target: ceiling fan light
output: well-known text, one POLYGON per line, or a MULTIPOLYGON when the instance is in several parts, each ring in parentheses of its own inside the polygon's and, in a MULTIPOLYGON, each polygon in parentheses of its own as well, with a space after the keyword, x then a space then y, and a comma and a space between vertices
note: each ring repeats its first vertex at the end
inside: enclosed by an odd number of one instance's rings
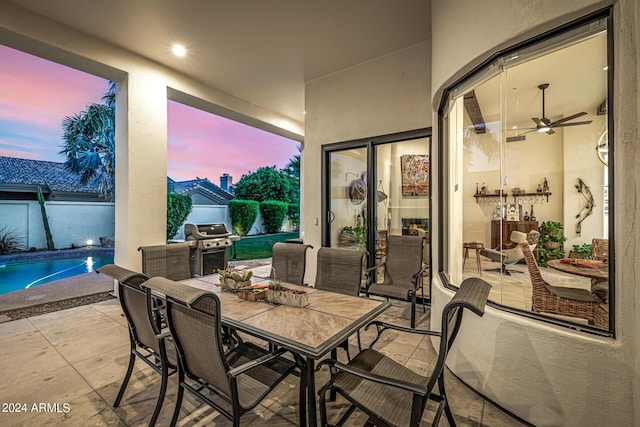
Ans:
POLYGON ((541 133, 548 132, 551 128, 547 126, 544 126, 537 129, 537 131, 541 133))

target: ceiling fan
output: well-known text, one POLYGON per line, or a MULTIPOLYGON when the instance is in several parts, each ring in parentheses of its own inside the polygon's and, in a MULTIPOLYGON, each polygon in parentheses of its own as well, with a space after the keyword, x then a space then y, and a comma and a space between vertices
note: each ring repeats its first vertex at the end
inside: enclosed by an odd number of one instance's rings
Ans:
POLYGON ((545 115, 545 90, 549 87, 549 83, 545 83, 538 86, 538 87, 542 92, 542 118, 531 118, 537 126, 522 135, 535 131, 548 134, 550 135, 555 133, 553 129, 560 127, 574 126, 591 124, 593 120, 566 123, 572 120, 587 114, 585 111, 551 122, 545 115))

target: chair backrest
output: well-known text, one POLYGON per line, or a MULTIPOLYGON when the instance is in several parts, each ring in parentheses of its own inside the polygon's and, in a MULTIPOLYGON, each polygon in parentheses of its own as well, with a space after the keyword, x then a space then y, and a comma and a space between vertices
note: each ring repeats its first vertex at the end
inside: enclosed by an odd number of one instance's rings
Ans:
POLYGON ((510 241, 517 244, 527 239, 527 234, 516 230, 515 230, 511 232, 510 237, 510 241))
POLYGON ((340 248, 333 248, 323 247, 319 249, 317 256, 317 271, 315 283, 315 287, 319 289, 349 295, 358 296, 360 292, 362 277, 362 264, 365 251, 340 248))
POLYGON ((525 241, 519 245, 522 250, 527 267, 531 278, 532 286, 532 297, 534 301, 539 298, 543 298, 547 291, 545 286, 545 282, 541 275, 540 271, 535 258, 527 242, 525 241))
POLYGON ((396 283, 405 286, 412 281, 413 276, 422 268, 423 257, 424 237, 403 235, 389 235, 387 245, 387 255, 385 273, 385 283, 392 284, 396 283))
POLYGON ((230 370, 224 353, 221 330, 221 322, 220 301, 217 295, 208 291, 192 287, 161 277, 156 277, 148 280, 143 286, 166 296, 167 312, 167 322, 175 343, 183 370, 187 376, 201 378, 229 401, 233 399, 230 380, 226 373, 230 370))
POLYGON ((150 277, 156 277, 158 276, 168 278, 172 280, 181 280, 191 278, 190 255, 190 245, 186 243, 177 243, 161 245, 144 246, 137 249, 142 252, 142 267, 143 273, 150 277))
POLYGON ((608 239, 593 238, 592 241, 592 260, 596 260, 601 261, 608 258, 609 256, 608 243, 608 239))
POLYGON ((297 285, 303 285, 306 266, 306 252, 312 246, 308 245, 293 243, 283 243, 279 242, 274 244, 272 251, 272 268, 270 278, 297 285))
POLYGON ((152 310, 153 305, 150 293, 141 288, 141 284, 148 280, 147 276, 113 264, 108 264, 97 269, 98 272, 106 275, 118 281, 118 291, 120 303, 125 316, 128 322, 131 336, 137 345, 151 349, 158 354, 160 353, 158 342, 156 335, 160 333, 160 322, 159 315, 155 314, 152 310))
POLYGON ((446 358, 450 350, 459 331, 464 313, 464 309, 468 309, 480 317, 484 316, 484 311, 486 304, 492 286, 482 279, 474 277, 464 279, 456 293, 443 309, 440 345, 438 357, 436 365, 427 385, 427 390, 432 390, 435 383, 441 375, 445 365, 446 358))

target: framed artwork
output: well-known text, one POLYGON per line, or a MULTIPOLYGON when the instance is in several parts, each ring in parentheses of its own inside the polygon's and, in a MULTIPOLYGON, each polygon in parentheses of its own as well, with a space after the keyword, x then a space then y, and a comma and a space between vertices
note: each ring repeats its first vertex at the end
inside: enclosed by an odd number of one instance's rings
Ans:
POLYGON ((430 160, 429 155, 401 155, 401 162, 402 186, 402 196, 429 196, 429 178, 430 160))

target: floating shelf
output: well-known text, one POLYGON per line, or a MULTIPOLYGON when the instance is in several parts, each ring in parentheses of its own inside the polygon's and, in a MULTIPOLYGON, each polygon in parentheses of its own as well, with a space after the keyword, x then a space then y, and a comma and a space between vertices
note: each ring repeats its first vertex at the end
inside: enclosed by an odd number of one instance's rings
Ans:
MULTIPOLYGON (((526 193, 515 195, 510 196, 513 197, 514 203, 517 203, 518 198, 536 196, 541 196, 546 197, 547 204, 549 200, 549 196, 553 193, 547 192, 541 193, 535 192, 533 193, 526 193)), ((509 196, 506 192, 501 194, 474 194, 475 199, 478 204, 480 198, 505 198, 505 204, 508 196, 509 196)))

